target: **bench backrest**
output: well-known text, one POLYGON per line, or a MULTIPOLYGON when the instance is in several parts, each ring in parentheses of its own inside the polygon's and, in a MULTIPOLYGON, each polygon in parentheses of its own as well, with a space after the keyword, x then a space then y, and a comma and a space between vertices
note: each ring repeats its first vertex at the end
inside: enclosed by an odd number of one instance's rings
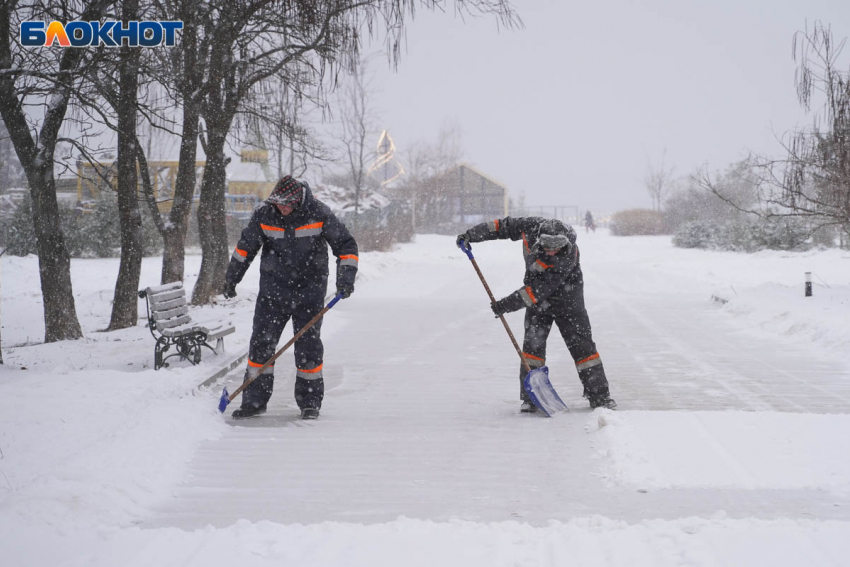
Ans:
POLYGON ((188 304, 182 282, 174 282, 169 284, 146 288, 146 292, 150 311, 150 316, 156 328, 161 332, 166 329, 190 323, 192 318, 188 315, 188 304))

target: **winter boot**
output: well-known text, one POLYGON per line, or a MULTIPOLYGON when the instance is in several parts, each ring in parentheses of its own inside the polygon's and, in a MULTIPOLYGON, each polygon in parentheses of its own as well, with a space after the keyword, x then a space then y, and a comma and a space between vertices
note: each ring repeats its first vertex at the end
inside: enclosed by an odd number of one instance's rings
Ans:
POLYGON ((296 377, 294 390, 295 400, 299 408, 303 409, 310 408, 320 409, 322 404, 324 392, 324 384, 322 378, 308 380, 300 377, 296 377))
POLYGON ((264 404, 257 406, 251 404, 245 405, 233 411, 231 418, 236 419, 243 419, 253 417, 265 413, 267 408, 267 404, 264 404))
POLYGON ((616 401, 611 398, 609 392, 605 392, 594 395, 592 394, 588 396, 589 402, 591 409, 595 409, 601 407, 609 409, 616 409, 617 405, 616 401))
POLYGON ((538 412, 538 408, 530 401, 523 401, 521 405, 520 412, 523 413, 534 413, 538 412))
POLYGON ((311 420, 319 418, 319 409, 310 407, 306 407, 301 410, 301 418, 304 420, 311 420))

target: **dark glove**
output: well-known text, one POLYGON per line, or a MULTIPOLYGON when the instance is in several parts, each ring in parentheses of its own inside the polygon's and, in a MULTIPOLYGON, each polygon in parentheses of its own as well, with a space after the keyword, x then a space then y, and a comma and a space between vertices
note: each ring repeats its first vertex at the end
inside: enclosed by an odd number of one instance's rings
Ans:
POLYGON ((466 248, 471 249, 471 239, 468 233, 464 233, 459 235, 458 235, 456 240, 456 244, 460 249, 463 241, 466 243, 466 248))
POLYGON ((354 292, 354 288, 353 284, 339 284, 337 287, 337 295, 340 295, 344 299, 350 297, 353 292, 354 292))
POLYGON ((237 296, 237 294, 235 289, 236 285, 232 283, 227 282, 224 286, 222 294, 226 299, 230 299, 237 296))
POLYGON ((500 300, 491 303, 491 308, 497 318, 503 315, 509 311, 507 303, 509 302, 507 297, 500 300))

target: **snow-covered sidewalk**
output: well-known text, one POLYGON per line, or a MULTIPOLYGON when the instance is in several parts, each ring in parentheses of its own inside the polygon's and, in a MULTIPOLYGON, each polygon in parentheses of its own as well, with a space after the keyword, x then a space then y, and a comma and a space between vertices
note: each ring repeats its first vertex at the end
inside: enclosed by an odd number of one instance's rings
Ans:
MULTIPOLYGON (((217 363, 155 371, 118 365, 111 357, 132 362, 152 358, 152 340, 140 326, 89 364, 56 360, 55 349, 100 351, 70 344, 13 348, 0 375, 0 468, 7 480, 0 501, 0 555, 17 564, 122 565, 399 565, 756 565, 843 564, 850 551, 850 417, 850 361, 847 356, 850 253, 837 251, 749 256, 673 249, 668 238, 616 238, 600 233, 579 236, 591 322, 620 411, 587 410, 569 353, 555 332, 550 338, 548 361, 553 382, 574 412, 552 419, 518 414, 518 361, 469 263, 447 237, 425 236, 388 254, 364 254, 356 294, 329 313, 324 327, 327 393, 320 421, 300 422, 292 398, 291 356, 281 359, 269 414, 246 422, 224 421, 215 409, 220 386, 201 392, 194 387, 217 363), (802 271, 814 271, 831 286, 802 299, 802 271), (731 300, 723 306, 709 300, 713 293, 731 300), (22 372, 27 356, 40 365, 22 372)), ((518 288, 523 272, 518 243, 476 244, 476 256, 497 297, 518 288)), ((231 354, 246 345, 257 273, 253 266, 236 302, 214 308, 229 311, 238 323, 231 354)), ((109 306, 83 299, 83 326, 105 325, 109 306)), ((29 296, 4 281, 3 314, 16 296, 25 306, 29 296)), ((113 283, 105 277, 80 286, 92 299, 113 283)), ((16 270, 28 270, 34 259, 13 259, 16 270)), ((521 314, 508 318, 515 332, 521 334, 521 314)), ((114 333, 104 333, 88 342, 108 342, 114 333)), ((159 273, 151 259, 145 273, 159 273)))

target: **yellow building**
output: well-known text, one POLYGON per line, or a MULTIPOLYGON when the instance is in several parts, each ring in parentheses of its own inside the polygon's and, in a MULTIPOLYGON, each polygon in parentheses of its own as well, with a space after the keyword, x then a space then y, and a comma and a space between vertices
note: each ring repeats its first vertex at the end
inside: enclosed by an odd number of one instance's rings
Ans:
POLYGON ((250 216, 257 203, 266 199, 275 185, 276 181, 271 173, 268 161, 268 151, 264 149, 249 148, 241 150, 239 161, 229 165, 227 171, 227 212, 239 216, 250 216))
MULTIPOLYGON (((100 198, 101 190, 105 187, 115 187, 117 180, 117 172, 115 162, 106 161, 94 164, 89 162, 77 161, 77 200, 84 205, 100 198)), ((168 213, 171 209, 179 161, 149 161, 148 166, 154 196, 161 213, 168 213)), ((198 199, 205 161, 196 161, 196 180, 193 201, 198 199)), ((140 199, 145 198, 141 187, 141 179, 138 180, 137 189, 140 199)))

